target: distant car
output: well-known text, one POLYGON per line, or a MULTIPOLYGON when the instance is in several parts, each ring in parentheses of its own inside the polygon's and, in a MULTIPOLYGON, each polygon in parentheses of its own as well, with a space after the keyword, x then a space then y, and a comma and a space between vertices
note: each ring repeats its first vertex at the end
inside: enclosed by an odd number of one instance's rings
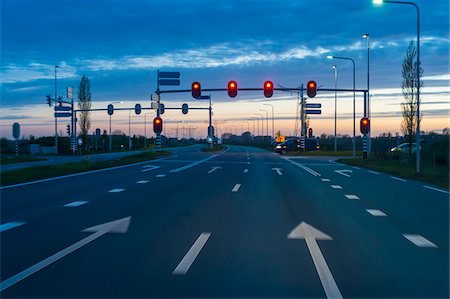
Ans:
MULTIPOLYGON (((395 147, 394 147, 390 150, 392 153, 399 154, 409 154, 409 143, 403 143, 399 145, 395 147)), ((411 152, 413 155, 416 151, 416 143, 412 143, 411 148, 411 152)))
MULTIPOLYGON (((275 151, 279 153, 282 153, 290 151, 300 151, 301 149, 301 143, 300 138, 291 138, 275 146, 275 151)), ((318 140, 314 138, 307 138, 305 141, 305 150, 317 150, 320 148, 318 140)))

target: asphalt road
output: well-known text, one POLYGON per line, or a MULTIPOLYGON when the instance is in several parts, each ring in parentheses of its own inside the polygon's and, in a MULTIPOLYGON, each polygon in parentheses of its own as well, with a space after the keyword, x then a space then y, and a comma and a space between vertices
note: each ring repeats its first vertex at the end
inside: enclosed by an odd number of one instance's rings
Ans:
POLYGON ((1 296, 5 298, 21 297, 48 298, 220 297, 393 298, 449 298, 449 191, 421 183, 339 164, 325 158, 286 158, 255 148, 234 146, 224 153, 201 153, 198 147, 183 150, 171 157, 142 164, 32 184, 1 189, 1 296))

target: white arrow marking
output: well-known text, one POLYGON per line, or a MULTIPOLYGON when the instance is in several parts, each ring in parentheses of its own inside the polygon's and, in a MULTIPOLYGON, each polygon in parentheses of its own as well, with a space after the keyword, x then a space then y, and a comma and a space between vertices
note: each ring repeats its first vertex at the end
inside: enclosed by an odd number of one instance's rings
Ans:
POLYGON ((321 252, 316 240, 333 240, 330 236, 313 227, 305 222, 301 222, 288 236, 288 239, 305 239, 308 248, 313 260, 315 267, 320 279, 327 297, 328 298, 343 298, 338 287, 326 262, 321 252))
POLYGON ((350 177, 350 175, 345 173, 351 173, 354 171, 350 170, 336 170, 334 171, 344 176, 349 177, 350 177))
POLYGON ((211 234, 212 233, 201 233, 200 235, 180 262, 173 272, 173 274, 178 275, 182 275, 186 274, 189 269, 204 246, 209 238, 211 234))
POLYGON ((144 165, 143 168, 145 169, 141 170, 141 172, 145 172, 153 170, 160 168, 160 166, 148 165, 144 165))
POLYGON ((279 168, 272 168, 272 170, 275 170, 278 174, 279 175, 281 176, 282 174, 281 170, 283 169, 279 168))
POLYGON ((213 172, 218 169, 221 169, 223 167, 217 166, 213 167, 212 168, 212 169, 207 172, 209 174, 213 172))
POLYGON ((10 287, 26 278, 31 275, 39 271, 75 251, 100 237, 107 233, 126 233, 131 219, 131 217, 124 218, 113 221, 92 227, 83 230, 83 232, 94 232, 94 233, 83 239, 62 250, 47 258, 39 262, 17 274, 7 279, 0 283, 0 292, 10 287))

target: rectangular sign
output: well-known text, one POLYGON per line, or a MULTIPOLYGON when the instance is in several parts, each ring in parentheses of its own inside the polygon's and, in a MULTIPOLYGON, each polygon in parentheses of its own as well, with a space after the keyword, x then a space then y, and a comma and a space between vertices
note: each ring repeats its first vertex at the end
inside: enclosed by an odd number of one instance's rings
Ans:
POLYGON ((159 79, 159 85, 163 85, 178 86, 180 85, 180 80, 178 79, 159 79))
POLYGON ((72 113, 54 113, 54 116, 57 117, 71 117, 72 115, 72 113))
POLYGON ((307 108, 321 108, 321 104, 319 103, 306 103, 305 106, 307 108))
POLYGON ((71 107, 67 106, 55 106, 54 109, 56 111, 71 111, 71 107))
POLYGON ((158 109, 158 103, 156 102, 151 102, 151 109, 158 109))
POLYGON ((306 114, 321 114, 321 110, 306 110, 306 114))
POLYGON ((159 78, 163 78, 178 79, 180 78, 180 72, 159 72, 159 78))

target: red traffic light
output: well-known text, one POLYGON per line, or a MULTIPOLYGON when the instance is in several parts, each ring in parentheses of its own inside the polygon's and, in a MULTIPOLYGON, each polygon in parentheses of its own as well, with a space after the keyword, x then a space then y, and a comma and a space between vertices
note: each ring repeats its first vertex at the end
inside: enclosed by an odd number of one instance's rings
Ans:
POLYGON ((154 132, 158 134, 162 132, 163 128, 163 122, 161 118, 159 117, 155 117, 157 118, 154 118, 153 122, 153 126, 154 132))
POLYGON ((316 96, 316 92, 317 86, 315 81, 309 81, 307 85, 307 93, 308 97, 312 98, 316 96))
POLYGON ((265 97, 272 97, 273 93, 273 83, 270 81, 266 81, 264 84, 264 93, 265 97))
POLYGON ((308 133, 308 138, 312 138, 313 136, 313 129, 311 128, 309 128, 308 133))
POLYGON ((237 88, 237 83, 234 81, 230 81, 228 84, 228 93, 229 97, 235 97, 237 96, 238 86, 237 88))
POLYGON ((193 98, 199 98, 201 95, 201 86, 199 82, 193 82, 191 87, 192 95, 193 98))
POLYGON ((370 120, 367 118, 361 118, 360 123, 360 129, 361 133, 365 135, 369 133, 370 131, 370 120))

